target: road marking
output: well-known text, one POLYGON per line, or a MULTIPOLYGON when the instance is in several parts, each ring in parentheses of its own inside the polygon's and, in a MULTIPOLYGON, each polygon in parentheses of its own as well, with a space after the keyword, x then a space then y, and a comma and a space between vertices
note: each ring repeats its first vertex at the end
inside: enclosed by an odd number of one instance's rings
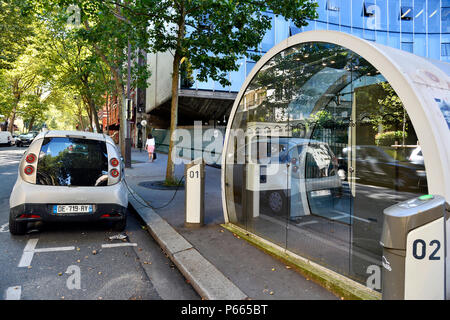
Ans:
POLYGON ((111 248, 118 247, 133 246, 137 246, 137 243, 120 243, 116 244, 102 244, 102 248, 111 248))
POLYGON ((27 243, 25 247, 20 261, 18 267, 26 267, 30 266, 34 255, 34 250, 38 242, 38 239, 30 239, 27 243))
POLYGON ((9 232, 9 223, 6 223, 1 226, 0 227, 0 232, 9 232))
POLYGON ((36 249, 36 246, 38 242, 38 239, 30 239, 27 243, 25 247, 20 261, 18 267, 29 267, 31 264, 32 258, 33 260, 34 253, 56 252, 63 251, 68 251, 75 250, 75 246, 64 247, 42 248, 36 249))
POLYGON ((13 287, 9 287, 6 292, 6 300, 20 300, 21 294, 21 286, 15 286, 13 287))
POLYGON ((64 251, 68 251, 75 250, 75 248, 74 246, 71 246, 67 247, 63 247, 45 248, 35 249, 34 251, 35 253, 50 252, 64 251))

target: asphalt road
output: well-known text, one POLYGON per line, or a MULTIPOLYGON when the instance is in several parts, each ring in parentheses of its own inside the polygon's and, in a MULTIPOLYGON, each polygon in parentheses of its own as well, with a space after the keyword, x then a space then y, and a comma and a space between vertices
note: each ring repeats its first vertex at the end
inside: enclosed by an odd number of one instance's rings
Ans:
POLYGON ((120 300, 199 299, 199 297, 190 285, 162 251, 158 245, 142 227, 136 216, 130 215, 125 233, 129 237, 125 240, 110 240, 109 237, 119 234, 105 224, 67 224, 35 225, 25 236, 12 236, 8 230, 9 198, 15 182, 21 157, 26 148, 8 147, 0 147, 0 299, 47 300, 99 300, 120 300))

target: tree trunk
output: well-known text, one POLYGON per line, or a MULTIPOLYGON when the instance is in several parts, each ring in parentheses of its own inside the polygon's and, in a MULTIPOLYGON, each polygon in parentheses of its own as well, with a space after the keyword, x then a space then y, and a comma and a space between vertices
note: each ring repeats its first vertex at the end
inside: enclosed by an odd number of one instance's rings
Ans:
POLYGON ((178 112, 178 90, 179 80, 180 62, 182 58, 182 51, 181 42, 185 35, 185 9, 183 5, 181 5, 180 12, 180 17, 178 22, 177 43, 177 48, 175 52, 173 63, 172 84, 171 92, 172 96, 171 105, 171 109, 170 138, 169 149, 166 172, 166 182, 174 182, 174 164, 172 159, 173 147, 174 142, 172 138, 177 126, 178 112))
POLYGON ((178 90, 179 74, 179 70, 180 62, 181 58, 177 52, 174 57, 173 65, 172 84, 171 93, 172 97, 171 104, 171 112, 170 133, 169 131, 170 137, 169 150, 167 163, 166 174, 166 182, 174 182, 174 164, 172 158, 173 146, 174 142, 173 141, 172 136, 175 131, 177 126, 178 110, 178 90))
POLYGON ((14 133, 14 124, 17 111, 17 107, 20 99, 20 97, 17 97, 15 103, 11 112, 11 115, 9 119, 8 127, 8 131, 12 134, 14 133))
POLYGON ((32 131, 33 126, 35 121, 35 116, 31 116, 33 117, 31 118, 28 126, 28 131, 32 131))

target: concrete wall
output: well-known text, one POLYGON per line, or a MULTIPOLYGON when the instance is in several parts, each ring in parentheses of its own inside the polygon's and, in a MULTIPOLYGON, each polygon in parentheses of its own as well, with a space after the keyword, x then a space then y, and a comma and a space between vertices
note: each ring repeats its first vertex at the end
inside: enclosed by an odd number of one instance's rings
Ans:
POLYGON ((152 74, 148 81, 149 86, 146 90, 146 114, 171 98, 172 67, 173 61, 173 55, 169 52, 164 53, 151 53, 147 55, 147 62, 150 68, 152 74))

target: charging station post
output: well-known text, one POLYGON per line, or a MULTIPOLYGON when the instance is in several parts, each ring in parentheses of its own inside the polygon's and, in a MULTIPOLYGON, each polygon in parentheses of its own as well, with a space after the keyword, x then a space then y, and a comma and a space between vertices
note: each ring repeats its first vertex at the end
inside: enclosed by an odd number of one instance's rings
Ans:
POLYGON ((203 159, 196 159, 185 165, 185 178, 186 182, 185 193, 185 226, 202 226, 204 223, 204 203, 205 181, 205 164, 203 159))

